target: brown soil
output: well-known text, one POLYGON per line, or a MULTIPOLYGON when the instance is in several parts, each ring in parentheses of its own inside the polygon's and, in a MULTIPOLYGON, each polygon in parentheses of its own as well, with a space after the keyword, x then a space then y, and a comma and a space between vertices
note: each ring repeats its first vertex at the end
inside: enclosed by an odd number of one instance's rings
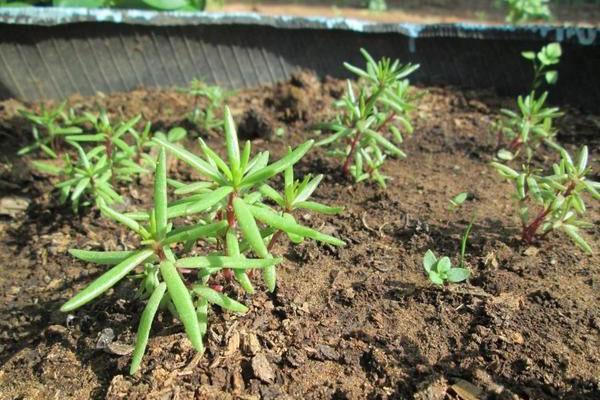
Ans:
MULTIPOLYGON (((420 23, 448 23, 469 21, 476 23, 487 23, 494 24, 505 23, 507 10, 501 1, 485 0, 387 0, 388 10, 381 12, 373 12, 366 9, 367 0, 304 0, 300 2, 291 0, 280 0, 260 1, 254 0, 231 1, 227 0, 223 7, 216 4, 209 6, 209 10, 233 12, 237 11, 256 12, 267 15, 317 16, 354 18, 389 23, 407 22, 420 23)), ((554 19, 552 23, 562 23, 592 25, 598 25, 600 21, 600 6, 597 1, 576 1, 565 0, 558 2, 551 2, 550 7, 554 19)))
MULTIPOLYGON (((487 92, 463 92, 450 88, 420 88, 425 91, 416 118, 416 134, 406 142, 407 160, 387 162, 385 172, 393 178, 386 192, 371 184, 350 185, 340 173, 339 164, 316 148, 299 166, 300 173, 325 173, 325 179, 316 196, 319 201, 347 205, 340 217, 300 216, 304 222, 345 239, 347 247, 338 249, 309 242, 296 246, 282 244, 275 249, 287 259, 280 269, 277 292, 271 296, 260 289, 254 297, 245 297, 229 285, 224 289, 251 307, 244 317, 214 311, 206 340, 207 352, 201 357, 196 356, 178 324, 164 313, 156 325, 139 375, 128 376, 129 351, 143 305, 133 299, 134 285, 127 282, 70 316, 59 313, 58 306, 101 272, 100 268, 73 260, 65 251, 70 247, 118 249, 132 243, 125 233, 90 210, 75 215, 57 204, 49 181, 27 170, 27 160, 11 156, 27 135, 28 127, 15 111, 22 104, 12 101, 0 103, 0 132, 4 138, 0 182, 3 198, 23 197, 30 205, 21 215, 3 217, 0 226, 0 399, 206 399, 296 398, 301 399, 596 399, 600 398, 600 256, 585 256, 561 234, 552 234, 544 241, 528 248, 518 241, 518 228, 510 197, 511 189, 487 166, 496 145, 488 126, 500 106, 511 102, 487 92), (429 284, 420 260, 427 249, 456 258, 460 236, 472 214, 477 216, 466 260, 473 274, 468 283, 439 288, 429 284), (458 212, 447 211, 448 199, 461 191, 473 192, 473 198, 458 212)), ((331 115, 329 104, 340 92, 340 82, 302 75, 283 85, 239 93, 230 101, 238 118, 254 108, 253 119, 268 118, 270 129, 285 128, 286 135, 255 140, 255 146, 280 156, 291 146, 315 135, 304 128, 331 115)), ((70 99, 71 104, 90 109, 96 103, 106 106, 111 114, 129 116, 140 112, 160 128, 179 124, 189 105, 184 95, 170 91, 135 91, 127 94, 70 99)), ((594 155, 600 151, 599 118, 571 110, 561 123, 561 142, 571 150, 584 142, 594 155)), ((147 204, 148 182, 123 188, 132 209, 147 204)), ((600 250, 599 207, 592 204, 589 217, 595 226, 585 235, 595 250, 600 250)), ((210 134, 207 141, 219 148, 223 140, 210 134)))

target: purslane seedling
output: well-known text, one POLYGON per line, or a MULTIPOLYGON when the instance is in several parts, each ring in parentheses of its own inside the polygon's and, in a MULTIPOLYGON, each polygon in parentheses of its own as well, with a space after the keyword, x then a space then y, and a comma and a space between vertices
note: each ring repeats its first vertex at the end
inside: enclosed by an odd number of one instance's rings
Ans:
POLYGON ((526 59, 532 61, 534 76, 533 74, 532 92, 534 92, 545 82, 550 85, 554 85, 558 79, 558 71, 551 68, 560 62, 560 58, 562 54, 562 49, 560 43, 551 43, 541 48, 540 52, 528 51, 522 52, 522 56, 526 59))
POLYGON ((509 141, 506 148, 501 149, 496 156, 502 160, 512 160, 516 158, 521 154, 524 154, 526 163, 530 164, 536 149, 543 143, 556 150, 560 150, 560 146, 554 141, 557 131, 554 127, 554 119, 563 115, 557 107, 545 107, 545 103, 547 96, 547 92, 544 92, 538 99, 533 92, 525 98, 519 96, 517 101, 518 107, 518 112, 506 109, 501 110, 503 117, 499 122, 497 126, 501 142, 505 137, 509 141))
POLYGON ((466 192, 461 192, 449 200, 449 206, 448 208, 453 211, 457 210, 467 199, 470 193, 466 192))
POLYGON ((506 18, 507 22, 514 23, 523 23, 538 20, 543 20, 547 21, 552 19, 552 14, 548 4, 550 0, 505 0, 508 9, 508 13, 506 18))
MULTIPOLYGON (((172 220, 176 216, 168 206, 166 161, 165 150, 161 148, 155 173, 154 194, 154 207, 146 213, 148 224, 142 224, 102 203, 99 207, 105 216, 123 225, 138 235, 141 241, 137 249, 125 251, 93 251, 72 249, 69 253, 83 261, 112 266, 111 268, 74 296, 61 307, 61 311, 70 312, 90 302, 115 285, 140 266, 144 266, 144 272, 136 276, 141 279, 139 294, 148 301, 140 320, 130 371, 133 375, 139 367, 144 353, 153 319, 159 309, 167 309, 183 323, 187 336, 196 350, 202 353, 203 349, 202 337, 206 329, 207 303, 213 303, 225 309, 242 313, 248 310, 245 306, 197 281, 191 273, 200 269, 212 274, 226 267, 240 270, 269 267, 281 262, 279 258, 250 259, 240 255, 231 256, 211 255, 182 258, 177 256, 172 248, 176 243, 193 242, 217 237, 219 233, 228 229, 227 221, 222 220, 206 224, 202 223, 174 228, 172 220)), ((207 206, 197 202, 189 204, 197 211, 201 211, 207 206)))
POLYGON ((522 225, 521 237, 524 242, 531 243, 537 238, 543 238, 552 231, 559 230, 564 232, 572 239, 574 243, 587 253, 591 253, 592 249, 579 233, 580 228, 587 228, 592 225, 584 220, 586 208, 582 194, 588 192, 594 200, 600 200, 600 183, 588 179, 587 175, 591 172, 588 166, 588 150, 585 145, 579 152, 577 159, 574 162, 566 150, 561 149, 561 161, 557 164, 553 164, 551 175, 540 175, 540 171, 525 166, 519 171, 499 162, 492 162, 492 165, 500 175, 513 183, 516 192, 515 196, 518 201, 518 212, 522 225))
POLYGON ((58 166, 40 161, 32 161, 33 166, 40 171, 63 178, 55 186, 60 192, 59 203, 63 204, 69 201, 76 212, 80 205, 88 206, 93 203, 97 205, 101 203, 110 205, 114 203, 122 203, 123 199, 115 190, 111 183, 112 174, 106 155, 101 147, 97 147, 87 152, 76 142, 69 143, 77 150, 78 157, 74 162, 69 155, 65 153, 63 166, 58 166))
POLYGON ((66 101, 53 108, 47 109, 42 105, 39 114, 31 111, 23 110, 19 110, 20 114, 33 124, 32 129, 33 143, 22 148, 18 151, 17 155, 23 155, 39 149, 52 158, 58 158, 56 153, 57 147, 67 139, 71 139, 82 133, 82 129, 76 125, 77 121, 73 119, 71 114, 65 112, 66 101))
POLYGON ((200 80, 193 80, 190 84, 188 88, 183 88, 178 90, 193 96, 194 100, 193 109, 187 118, 194 124, 198 124, 203 131, 208 132, 222 129, 223 125, 223 121, 222 117, 218 116, 218 112, 222 107, 228 95, 221 87, 214 85, 209 85, 200 80), (200 99, 204 99, 207 104, 202 108, 199 103, 200 99))
POLYGON ((329 154, 343 159, 342 171, 346 175, 351 175, 357 183, 370 178, 381 186, 385 187, 386 177, 379 171, 387 156, 403 158, 407 155, 398 147, 404 140, 401 130, 410 135, 413 130, 407 114, 415 108, 411 103, 412 99, 409 92, 409 81, 405 78, 420 66, 411 64, 401 65, 398 60, 392 61, 386 57, 376 62, 365 49, 360 50, 367 62, 364 70, 344 62, 345 67, 359 77, 357 94, 352 83, 348 81, 345 95, 336 105, 342 111, 332 123, 323 125, 328 130, 332 130, 334 134, 316 143, 320 146, 326 146, 330 148, 329 154))
MULTIPOLYGON (((224 116, 225 120, 224 127, 227 151, 227 162, 201 140, 200 144, 203 155, 200 157, 178 146, 159 138, 153 139, 166 148, 174 155, 197 171, 205 180, 177 187, 176 193, 189 196, 176 202, 169 210, 170 215, 181 215, 195 213, 198 204, 204 205, 205 217, 207 221, 217 220, 226 221, 229 228, 226 232, 221 232, 217 239, 223 251, 230 256, 236 257, 249 251, 264 259, 272 259, 271 248, 280 231, 295 239, 308 238, 335 245, 344 245, 343 241, 297 223, 289 211, 273 209, 262 201, 261 187, 265 191, 267 181, 282 172, 288 170, 303 157, 313 144, 311 140, 292 150, 280 160, 269 164, 269 152, 261 152, 251 158, 251 145, 249 141, 240 149, 234 123, 230 110, 226 106, 224 116)), ((293 177, 289 171, 286 189, 286 199, 296 195, 295 200, 302 199, 302 202, 294 202, 292 206, 301 207, 319 212, 335 211, 317 203, 305 201, 317 185, 319 180, 304 184, 302 191, 298 194, 299 185, 292 181, 293 177)), ((275 265, 263 268, 263 278, 269 291, 274 291, 276 283, 276 274, 275 265)), ((246 272, 232 267, 236 279, 247 292, 252 293, 254 289, 246 272)), ((277 195, 266 189, 272 199, 279 199, 277 195)))

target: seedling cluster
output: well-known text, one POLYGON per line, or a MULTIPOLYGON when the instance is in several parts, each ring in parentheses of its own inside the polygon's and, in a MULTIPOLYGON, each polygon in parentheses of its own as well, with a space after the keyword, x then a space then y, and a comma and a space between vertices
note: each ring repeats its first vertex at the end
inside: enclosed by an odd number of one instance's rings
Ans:
POLYGON ((547 21, 552 19, 552 14, 548 4, 550 0, 504 0, 508 8, 508 13, 506 18, 507 22, 513 23, 513 24, 529 22, 539 20, 547 21))

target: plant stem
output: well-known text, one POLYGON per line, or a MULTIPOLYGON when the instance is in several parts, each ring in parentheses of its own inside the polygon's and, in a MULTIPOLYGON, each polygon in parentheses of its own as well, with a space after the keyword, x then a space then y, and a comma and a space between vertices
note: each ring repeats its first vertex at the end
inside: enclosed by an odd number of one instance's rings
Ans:
POLYGON ((279 230, 275 232, 271 238, 271 239, 267 247, 267 249, 270 253, 272 249, 281 235, 282 235, 283 231, 279 230))
MULTIPOLYGON (((537 231, 542 224, 547 215, 552 211, 551 206, 548 206, 538 214, 531 224, 523 227, 522 233, 521 237, 523 241, 529 244, 532 243, 533 240, 537 231)), ((576 185, 575 182, 571 182, 563 194, 564 197, 568 197, 574 189, 576 185)), ((543 233, 543 236, 547 235, 550 230, 543 233)))

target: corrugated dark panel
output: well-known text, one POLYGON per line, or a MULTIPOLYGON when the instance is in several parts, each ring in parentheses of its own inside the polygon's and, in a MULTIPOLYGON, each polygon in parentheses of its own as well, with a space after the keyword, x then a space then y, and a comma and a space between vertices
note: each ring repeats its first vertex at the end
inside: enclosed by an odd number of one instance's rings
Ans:
POLYGON ((414 81, 425 84, 448 84, 471 88, 494 88, 501 94, 511 95, 526 92, 531 79, 531 66, 519 56, 521 51, 540 48, 544 38, 553 39, 562 32, 564 55, 559 68, 560 75, 559 84, 552 90, 553 100, 559 103, 568 103, 595 110, 600 109, 600 45, 581 45, 581 40, 590 42, 592 29, 580 37, 570 31, 523 31, 518 35, 505 28, 491 28, 478 34, 471 28, 456 26, 421 27, 417 35, 406 35, 397 31, 387 32, 380 26, 377 30, 370 24, 368 33, 351 29, 301 28, 298 20, 294 20, 291 28, 274 27, 269 24, 182 24, 162 25, 101 22, 79 22, 52 26, 0 24, 0 98, 15 97, 26 100, 45 98, 63 98, 73 93, 92 95, 98 92, 127 91, 140 86, 157 87, 183 86, 196 77, 230 88, 255 87, 286 79, 297 68, 312 69, 322 76, 347 77, 348 73, 342 66, 343 61, 362 63, 358 49, 365 46, 375 57, 387 56, 421 64, 421 69, 414 75, 414 81))

